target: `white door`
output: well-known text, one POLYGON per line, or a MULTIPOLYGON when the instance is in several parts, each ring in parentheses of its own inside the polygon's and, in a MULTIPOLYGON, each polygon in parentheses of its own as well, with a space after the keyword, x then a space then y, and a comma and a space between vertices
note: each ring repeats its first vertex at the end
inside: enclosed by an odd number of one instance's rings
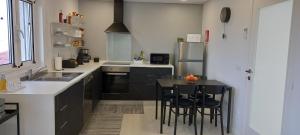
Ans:
POLYGON ((255 68, 251 74, 252 79, 249 83, 251 87, 249 102, 249 110, 248 115, 249 115, 247 127, 247 135, 280 135, 281 133, 282 119, 284 98, 285 82, 286 78, 287 64, 289 44, 291 23, 292 9, 292 1, 286 1, 281 3, 262 8, 259 13, 258 34, 257 32, 256 50, 254 54, 254 65, 251 66, 255 68))

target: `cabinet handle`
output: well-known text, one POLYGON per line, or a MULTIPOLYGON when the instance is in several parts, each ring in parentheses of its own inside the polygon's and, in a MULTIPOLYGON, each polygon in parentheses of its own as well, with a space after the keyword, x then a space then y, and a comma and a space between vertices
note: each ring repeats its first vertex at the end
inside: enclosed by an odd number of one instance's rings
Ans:
POLYGON ((67 107, 68 109, 68 105, 64 105, 60 110, 61 112, 65 110, 67 107))
POLYGON ((118 76, 127 76, 129 74, 127 73, 106 73, 107 75, 118 76))
POLYGON ((60 127, 60 129, 63 129, 68 123, 68 121, 65 121, 60 127))

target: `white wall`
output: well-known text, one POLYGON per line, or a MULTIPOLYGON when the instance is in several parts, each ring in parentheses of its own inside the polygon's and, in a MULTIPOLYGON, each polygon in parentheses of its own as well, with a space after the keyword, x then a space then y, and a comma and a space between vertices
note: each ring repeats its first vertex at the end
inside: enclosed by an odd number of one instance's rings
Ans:
MULTIPOLYGON (((69 0, 65 1, 59 0, 38 0, 37 2, 43 15, 43 19, 42 17, 41 20, 44 26, 43 25, 43 29, 40 34, 41 34, 45 35, 43 36, 44 42, 43 41, 44 47, 45 63, 48 67, 49 69, 53 69, 53 63, 54 55, 56 51, 53 47, 51 39, 51 23, 56 22, 58 22, 58 15, 61 9, 63 12, 65 17, 68 13, 75 11, 78 12, 78 0, 69 0)), ((69 53, 67 49, 65 53, 69 53)))
POLYGON ((144 50, 147 59, 149 54, 153 52, 160 53, 169 53, 173 54, 175 45, 177 41, 177 37, 182 37, 186 38, 186 34, 191 33, 202 33, 202 5, 191 5, 169 4, 155 4, 151 3, 147 4, 143 3, 125 3, 125 23, 128 27, 132 34, 133 40, 133 52, 140 52, 140 50, 144 50))
MULTIPOLYGON (((191 5, 169 4, 138 3, 125 2, 124 21, 128 27, 132 34, 133 44, 133 53, 138 53, 143 48, 147 59, 149 53, 154 52, 158 52, 173 53, 173 50, 178 37, 186 37, 186 33, 201 33, 202 27, 202 5, 191 5)), ((113 5, 112 1, 98 0, 79 0, 79 12, 85 15, 85 25, 86 33, 85 37, 86 47, 89 48, 92 56, 98 56, 103 59, 106 59, 106 49, 107 37, 104 31, 113 23, 113 5)))
POLYGON ((234 88, 233 112, 232 125, 232 132, 236 135, 242 135, 243 122, 245 117, 244 110, 244 100, 246 95, 244 91, 245 87, 245 77, 244 70, 246 69, 248 60, 249 38, 245 39, 243 36, 243 28, 250 28, 251 24, 251 0, 230 0, 226 1, 214 0, 210 0, 204 4, 203 11, 203 31, 208 30, 210 31, 210 41, 208 45, 208 66, 207 71, 209 79, 216 79, 224 82, 230 85, 234 88), (226 30, 227 38, 222 40, 223 26, 224 26, 220 21, 219 16, 221 9, 225 6, 229 6, 232 10, 232 17, 230 21, 226 26, 226 30))
POLYGON ((300 39, 300 25, 299 27, 300 21, 300 1, 298 0, 294 0, 294 4, 292 20, 291 39, 289 59, 288 65, 287 80, 287 84, 285 96, 285 110, 283 116, 283 120, 282 135, 297 135, 299 134, 300 124, 299 125, 300 118, 299 113, 300 115, 300 110, 299 106, 300 100, 300 71, 299 73, 300 66, 300 62, 299 60, 300 56, 299 51, 300 53, 300 45, 299 47, 300 39))
POLYGON ((251 67, 253 58, 253 51, 256 45, 256 38, 258 18, 258 12, 260 8, 284 0, 214 0, 210 0, 203 5, 203 31, 210 30, 211 39, 208 45, 208 78, 222 81, 234 87, 233 120, 232 130, 235 135, 239 135, 246 134, 247 119, 248 113, 248 105, 247 103, 250 92, 247 88, 248 84, 246 78, 245 70, 251 67), (221 36, 224 30, 223 24, 219 20, 219 15, 222 7, 227 6, 232 9, 232 18, 225 28, 227 36, 227 39, 222 39, 221 36), (245 36, 244 28, 248 28, 248 34, 246 38, 245 36))

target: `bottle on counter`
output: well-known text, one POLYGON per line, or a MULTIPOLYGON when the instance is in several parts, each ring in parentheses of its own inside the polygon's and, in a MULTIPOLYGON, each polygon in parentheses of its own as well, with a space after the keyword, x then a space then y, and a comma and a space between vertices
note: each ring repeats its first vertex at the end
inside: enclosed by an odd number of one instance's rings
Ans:
POLYGON ((72 17, 71 12, 67 17, 67 23, 70 24, 71 24, 71 21, 72 17))
POLYGON ((62 10, 60 10, 59 17, 59 23, 63 23, 64 22, 62 10))
POLYGON ((7 90, 7 82, 6 78, 4 74, 1 74, 0 77, 0 91, 2 91, 2 92, 7 90))

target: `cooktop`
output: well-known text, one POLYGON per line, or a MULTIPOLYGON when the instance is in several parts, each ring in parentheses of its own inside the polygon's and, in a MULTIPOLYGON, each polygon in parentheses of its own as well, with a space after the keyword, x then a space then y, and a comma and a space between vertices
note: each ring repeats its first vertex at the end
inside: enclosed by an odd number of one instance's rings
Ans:
POLYGON ((40 75, 31 81, 63 81, 67 82, 70 81, 78 76, 82 74, 83 73, 75 72, 48 72, 44 73, 40 75))

